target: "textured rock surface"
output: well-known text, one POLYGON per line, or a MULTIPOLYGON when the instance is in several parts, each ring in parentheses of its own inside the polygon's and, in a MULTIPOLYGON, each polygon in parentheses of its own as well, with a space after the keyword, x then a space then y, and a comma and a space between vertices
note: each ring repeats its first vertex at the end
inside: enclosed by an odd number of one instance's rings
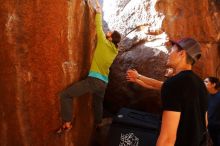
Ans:
POLYGON ((200 1, 199 0, 193 1, 170 0, 146 1, 142 0, 138 1, 132 0, 112 0, 110 1, 104 1, 103 4, 105 12, 105 18, 109 29, 115 29, 120 31, 125 37, 121 45, 121 55, 118 56, 112 67, 111 80, 106 96, 106 106, 110 111, 115 112, 122 106, 134 107, 145 111, 158 113, 160 111, 159 96, 158 92, 143 89, 137 86, 129 84, 125 80, 125 73, 128 68, 136 68, 141 73, 150 77, 163 80, 162 76, 164 74, 166 58, 167 57, 166 50, 164 46, 165 42, 169 39, 177 40, 183 37, 192 37, 198 40, 202 44, 203 58, 195 65, 194 70, 202 77, 212 75, 220 77, 220 32, 220 15, 219 2, 206 0, 200 1), (114 11, 108 8, 108 5, 110 5, 117 10, 114 11))
POLYGON ((94 13, 83 1, 75 0, 63 1, 59 0, 47 1, 40 0, 34 1, 20 1, 10 0, 1 2, 0 11, 0 34, 1 38, 0 45, 1 46, 0 53, 0 90, 1 96, 0 103, 0 146, 28 146, 32 145, 41 146, 45 145, 50 146, 58 146, 62 145, 71 146, 85 146, 89 144, 92 127, 92 119, 91 100, 89 95, 77 100, 74 104, 76 105, 76 115, 82 115, 77 119, 73 129, 70 133, 60 137, 55 136, 53 132, 60 124, 59 113, 59 102, 57 93, 71 83, 76 81, 86 76, 88 70, 90 65, 91 56, 94 45, 95 34, 94 29, 94 13))
POLYGON ((158 0, 156 7, 157 10, 165 15, 165 18, 163 22, 163 30, 167 33, 170 38, 174 39, 178 39, 182 37, 182 36, 187 37, 193 37, 197 39, 201 43, 203 51, 203 57, 196 67, 196 71, 202 76, 213 75, 220 77, 218 66, 220 65, 219 55, 220 51, 220 18, 220 4, 218 0, 202 0, 204 1, 197 0, 192 2, 187 0, 188 1, 158 0))
POLYGON ((138 70, 142 74, 160 80, 164 80, 163 76, 165 72, 165 62, 160 62, 161 60, 165 60, 166 56, 162 51, 155 57, 154 55, 155 53, 152 48, 147 48, 144 46, 138 46, 138 47, 130 51, 125 52, 116 59, 112 66, 110 77, 110 82, 108 88, 106 92, 106 98, 105 107, 112 112, 117 112, 117 110, 124 106, 141 110, 154 113, 160 113, 160 100, 158 91, 151 90, 147 90, 139 86, 132 83, 128 83, 125 78, 126 71, 130 68, 134 68, 138 70))
POLYGON ((156 1, 148 1, 142 0, 138 1, 132 0, 113 0, 109 1, 103 1, 104 19, 107 23, 110 30, 116 29, 123 34, 123 39, 121 45, 121 52, 114 63, 111 72, 110 76, 111 80, 108 88, 106 92, 106 100, 105 105, 108 110, 109 108, 111 112, 116 112, 120 107, 125 106, 145 111, 156 113, 160 113, 160 100, 158 91, 147 90, 126 81, 125 76, 126 71, 130 68, 134 68, 138 70, 141 74, 155 78, 160 80, 164 80, 163 79, 165 68, 166 53, 167 51, 164 45, 166 41, 167 37, 166 33, 162 29, 162 24, 164 17, 163 13, 158 13, 155 9, 156 1), (111 5, 111 8, 115 9, 115 11, 108 9, 108 5, 111 5))

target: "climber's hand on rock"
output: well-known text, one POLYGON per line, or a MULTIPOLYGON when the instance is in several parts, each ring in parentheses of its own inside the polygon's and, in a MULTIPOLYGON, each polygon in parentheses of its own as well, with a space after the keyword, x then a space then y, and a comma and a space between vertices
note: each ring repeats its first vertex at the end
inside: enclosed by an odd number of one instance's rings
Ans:
POLYGON ((99 0, 95 0, 96 2, 96 11, 97 13, 101 13, 102 9, 101 11, 101 6, 99 2, 99 0))
POLYGON ((96 7, 96 11, 97 13, 101 13, 102 10, 101 7, 96 7))

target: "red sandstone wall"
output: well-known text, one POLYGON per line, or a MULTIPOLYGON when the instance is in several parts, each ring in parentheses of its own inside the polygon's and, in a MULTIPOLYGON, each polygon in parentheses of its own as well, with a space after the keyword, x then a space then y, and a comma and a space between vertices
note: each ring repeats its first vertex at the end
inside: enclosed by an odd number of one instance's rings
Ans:
POLYGON ((8 0, 1 3, 0 8, 0 34, 1 38, 0 45, 0 91, 1 95, 0 102, 0 145, 15 146, 41 146, 45 145, 50 146, 58 146, 62 145, 71 146, 84 146, 88 145, 92 128, 91 103, 90 95, 77 100, 74 104, 76 105, 76 115, 82 115, 77 120, 72 131, 68 134, 61 137, 56 137, 52 132, 60 125, 59 112, 59 102, 57 93, 71 83, 85 77, 89 68, 94 41, 95 37, 93 20, 94 16, 94 12, 86 5, 84 1, 78 0, 71 0, 65 1, 57 0, 49 1, 45 0, 27 1, 23 1, 8 0))
POLYGON ((198 0, 192 1, 188 0, 184 1, 178 0, 179 1, 165 0, 158 0, 157 2, 156 9, 164 14, 165 14, 165 19, 163 23, 163 27, 164 31, 168 33, 169 37, 173 39, 177 39, 183 37, 192 37, 197 39, 201 43, 203 51, 203 56, 200 62, 195 66, 195 70, 203 77, 211 75, 220 77, 220 70, 218 66, 220 65, 220 24, 220 3, 215 0, 198 0))

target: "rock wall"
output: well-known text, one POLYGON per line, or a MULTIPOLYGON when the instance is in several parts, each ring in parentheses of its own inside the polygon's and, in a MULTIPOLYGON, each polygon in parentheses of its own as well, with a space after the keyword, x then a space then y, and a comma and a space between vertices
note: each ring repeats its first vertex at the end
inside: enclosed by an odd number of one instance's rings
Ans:
POLYGON ((200 62, 195 68, 196 71, 203 77, 208 75, 212 75, 220 77, 219 70, 220 61, 219 59, 220 47, 219 49, 220 43, 220 4, 218 0, 206 0, 198 1, 200 0, 192 1, 188 1, 158 0, 156 7, 157 11, 161 12, 161 13, 165 14, 165 18, 163 24, 163 28, 167 33, 170 38, 178 39, 182 37, 192 37, 197 39, 201 43, 203 52, 203 56, 200 62))
POLYGON ((111 70, 109 87, 107 90, 105 105, 108 110, 112 112, 115 112, 123 106, 131 107, 149 112, 160 113, 160 103, 159 92, 151 90, 146 90, 134 84, 126 82, 125 77, 127 69, 134 68, 144 75, 161 80, 164 80, 163 76, 165 71, 165 65, 167 54, 165 46, 165 42, 170 39, 177 40, 184 37, 192 37, 196 39, 201 43, 202 49, 202 58, 194 67, 194 71, 203 78, 210 75, 220 77, 220 15, 219 2, 212 0, 201 0, 192 1, 188 0, 184 1, 178 0, 166 0, 148 1, 142 0, 138 1, 132 0, 114 0, 110 1, 104 1, 103 4, 105 11, 105 16, 104 18, 107 22, 109 29, 118 30, 125 36, 121 44, 121 52, 114 63, 111 70), (111 5, 115 10, 108 9, 108 5, 111 5))
POLYGON ((59 100, 57 93, 72 83, 80 79, 84 78, 87 74, 90 64, 95 41, 94 22, 94 12, 84 1, 74 0, 63 1, 59 0, 47 1, 42 0, 28 1, 5 0, 1 2, 0 9, 0 47, 1 45, 0 54, 0 91, 1 95, 0 102, 0 145, 3 146, 57 146, 63 145, 70 146, 85 146, 89 143, 92 130, 92 125, 93 121, 92 114, 91 97, 88 95, 79 99, 74 102, 76 109, 75 114, 80 116, 76 121, 73 130, 64 136, 58 137, 54 134, 54 130, 60 126, 59 100))
POLYGON ((115 61, 112 66, 110 76, 110 81, 109 86, 106 92, 106 96, 105 105, 106 109, 114 113, 124 106, 141 110, 149 112, 158 113, 160 112, 160 104, 159 91, 147 90, 131 83, 128 83, 125 78, 127 69, 132 68, 137 69, 141 74, 161 80, 163 80, 164 73, 165 69, 165 61, 167 57, 167 50, 165 46, 168 37, 165 31, 162 30, 162 26, 165 15, 161 13, 156 11, 155 7, 156 1, 151 1, 141 0, 137 1, 133 0, 115 0, 107 1, 104 0, 103 3, 104 15, 104 19, 108 25, 107 24, 108 29, 113 30, 117 30, 124 36, 120 45, 120 53, 115 61), (109 9, 108 5, 111 5, 111 9, 109 9))

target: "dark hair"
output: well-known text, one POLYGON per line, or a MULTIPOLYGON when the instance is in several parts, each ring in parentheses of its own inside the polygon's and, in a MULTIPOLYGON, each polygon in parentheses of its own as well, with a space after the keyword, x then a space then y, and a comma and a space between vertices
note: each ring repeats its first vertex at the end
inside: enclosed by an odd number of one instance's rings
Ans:
MULTIPOLYGON (((194 65, 195 64, 195 60, 186 52, 187 57, 186 58, 187 65, 188 64, 194 65)), ((182 47, 177 44, 174 44, 177 46, 178 50, 179 51, 185 50, 182 48, 182 47)), ((201 56, 196 56, 199 57, 201 56)))
POLYGON ((218 78, 214 77, 210 77, 212 76, 208 77, 207 77, 209 81, 213 84, 217 84, 215 85, 215 89, 218 89, 220 86, 220 82, 218 78))
POLYGON ((114 46, 118 47, 118 43, 120 42, 121 38, 121 36, 119 32, 117 31, 113 31, 112 36, 111 34, 112 40, 112 42, 116 45, 114 46))

